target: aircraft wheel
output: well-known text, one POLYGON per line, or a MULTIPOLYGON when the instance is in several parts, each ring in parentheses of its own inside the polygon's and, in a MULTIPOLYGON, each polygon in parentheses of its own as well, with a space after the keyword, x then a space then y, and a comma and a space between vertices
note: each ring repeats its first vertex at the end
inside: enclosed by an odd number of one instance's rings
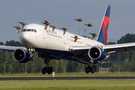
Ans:
POLYGON ((49 67, 47 71, 49 75, 50 74, 53 72, 53 68, 51 66, 50 69, 49 67))
POLYGON ((91 73, 97 72, 96 71, 96 66, 93 66, 91 69, 91 73))
POLYGON ((89 73, 89 69, 90 68, 86 67, 86 73, 89 73))
POLYGON ((86 73, 92 72, 91 71, 91 69, 89 65, 87 68, 86 66, 86 73))
POLYGON ((42 70, 42 74, 45 74, 47 71, 47 67, 44 67, 42 70))

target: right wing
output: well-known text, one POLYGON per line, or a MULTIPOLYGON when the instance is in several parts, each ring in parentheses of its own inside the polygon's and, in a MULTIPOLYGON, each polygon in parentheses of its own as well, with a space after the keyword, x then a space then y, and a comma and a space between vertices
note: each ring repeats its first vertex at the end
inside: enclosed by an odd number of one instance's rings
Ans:
POLYGON ((10 46, 0 45, 0 50, 13 51, 17 50, 18 49, 23 49, 28 50, 24 47, 12 46, 10 46))

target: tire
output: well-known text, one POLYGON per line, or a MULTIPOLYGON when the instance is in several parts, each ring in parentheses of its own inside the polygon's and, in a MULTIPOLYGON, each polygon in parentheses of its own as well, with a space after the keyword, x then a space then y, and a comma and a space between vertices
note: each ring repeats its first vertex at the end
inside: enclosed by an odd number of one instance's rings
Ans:
POLYGON ((89 65, 87 68, 86 66, 86 73, 92 72, 91 71, 91 69, 89 65))
POLYGON ((49 75, 50 74, 53 72, 53 68, 51 66, 50 69, 49 67, 47 71, 49 75))
POLYGON ((86 67, 86 73, 89 73, 89 69, 90 68, 86 67))
POLYGON ((42 74, 45 74, 47 71, 47 67, 44 67, 42 70, 42 74))
POLYGON ((91 73, 97 72, 96 71, 96 66, 93 66, 91 69, 91 73))

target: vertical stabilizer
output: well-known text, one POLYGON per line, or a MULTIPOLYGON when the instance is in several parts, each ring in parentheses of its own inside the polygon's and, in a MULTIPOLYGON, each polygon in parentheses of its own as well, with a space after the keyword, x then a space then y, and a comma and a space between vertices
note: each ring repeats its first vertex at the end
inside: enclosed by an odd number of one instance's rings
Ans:
POLYGON ((102 21, 98 35, 97 40, 98 41, 106 45, 107 43, 108 30, 109 24, 110 11, 111 7, 110 5, 107 5, 107 7, 102 21))

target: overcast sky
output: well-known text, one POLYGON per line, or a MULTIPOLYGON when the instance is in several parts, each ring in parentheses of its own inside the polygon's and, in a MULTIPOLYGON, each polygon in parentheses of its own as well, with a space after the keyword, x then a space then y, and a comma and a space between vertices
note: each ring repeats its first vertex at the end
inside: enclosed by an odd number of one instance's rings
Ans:
POLYGON ((59 28, 60 27, 64 27, 70 29, 67 31, 75 34, 79 34, 79 28, 80 30, 81 35, 85 35, 84 29, 86 29, 86 34, 86 35, 90 35, 87 33, 91 32, 94 33, 98 33, 104 13, 105 9, 108 4, 111 5, 111 9, 109 27, 108 37, 108 41, 116 41, 126 34, 129 33, 134 34, 135 32, 135 0, 0 0, 0 41, 5 42, 11 40, 15 40, 19 41, 19 34, 17 34, 15 28, 12 27, 15 26, 19 26, 21 25, 16 22, 21 21, 25 22, 28 24, 32 23, 36 23, 41 24, 42 21, 47 20, 53 25, 54 25, 59 28), (95 26, 89 28, 83 24, 90 23, 95 26), (81 18, 84 20, 81 23, 74 20, 76 18, 81 18))

